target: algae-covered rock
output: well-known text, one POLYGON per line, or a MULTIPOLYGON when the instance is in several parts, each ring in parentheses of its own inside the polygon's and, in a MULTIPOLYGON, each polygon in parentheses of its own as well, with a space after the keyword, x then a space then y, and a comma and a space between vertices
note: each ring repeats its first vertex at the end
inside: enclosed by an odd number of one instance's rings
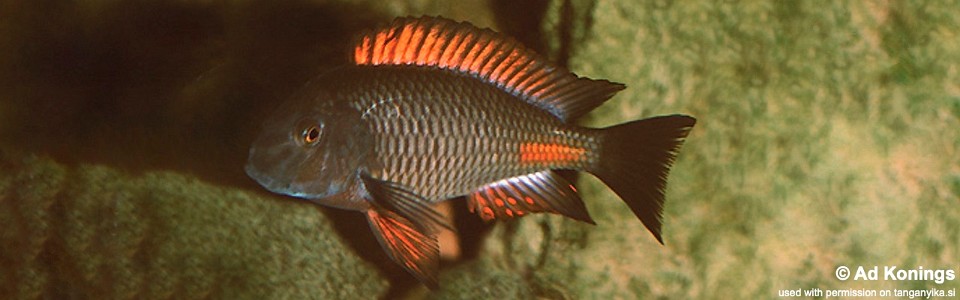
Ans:
POLYGON ((0 298, 366 298, 384 295, 447 298, 734 298, 772 298, 785 289, 957 289, 960 281, 838 280, 833 273, 838 266, 896 266, 901 269, 950 269, 960 274, 960 118, 960 20, 955 5, 933 1, 902 2, 666 1, 509 1, 282 1, 110 1, 11 1, 0 14, 0 145, 36 154, 0 157, 0 298), (670 174, 661 246, 621 201, 590 174, 576 182, 596 227, 554 215, 537 215, 500 223, 484 236, 461 230, 461 240, 484 239, 475 258, 442 270, 440 291, 392 289, 358 252, 381 252, 375 245, 358 251, 340 241, 352 238, 334 233, 330 221, 309 204, 254 192, 240 169, 260 117, 309 78, 346 60, 352 34, 402 15, 439 15, 507 31, 579 75, 624 83, 629 87, 582 121, 586 126, 601 127, 656 115, 682 113, 698 119, 670 174))
MULTIPOLYGON (((480 254, 488 261, 448 272, 475 273, 489 269, 520 275, 535 295, 547 298, 773 298, 786 289, 957 289, 960 281, 915 280, 837 280, 835 270, 841 266, 896 266, 900 269, 940 269, 960 273, 960 190, 957 183, 960 176, 960 87, 956 66, 960 65, 960 22, 950 4, 931 3, 789 2, 553 1, 543 28, 555 55, 568 53, 568 68, 581 75, 625 83, 629 87, 584 120, 587 125, 600 127, 656 115, 682 113, 698 117, 698 123, 686 141, 670 176, 664 219, 664 246, 659 245, 621 201, 593 177, 584 175, 577 185, 598 226, 584 225, 555 216, 536 216, 496 226, 480 254)), ((474 289, 490 286, 478 283, 474 289)))
POLYGON ((50 298, 112 299, 281 298, 346 298, 384 293, 387 283, 373 266, 357 257, 332 229, 329 221, 310 205, 262 197, 251 193, 207 184, 193 177, 169 172, 152 172, 134 175, 95 165, 64 166, 48 159, 32 156, 19 157, 6 155, 0 158, 0 242, 0 293, 5 299, 50 298))

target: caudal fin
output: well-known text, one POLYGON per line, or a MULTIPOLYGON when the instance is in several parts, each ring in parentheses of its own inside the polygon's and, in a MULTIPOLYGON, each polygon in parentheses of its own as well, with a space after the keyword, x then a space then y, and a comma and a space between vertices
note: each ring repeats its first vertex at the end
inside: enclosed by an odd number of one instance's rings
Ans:
POLYGON ((663 241, 661 235, 661 220, 666 182, 670 168, 685 138, 696 122, 695 118, 684 115, 670 115, 650 118, 613 126, 601 130, 603 137, 600 147, 600 161, 596 168, 590 171, 598 177, 626 202, 633 212, 662 245, 663 241))

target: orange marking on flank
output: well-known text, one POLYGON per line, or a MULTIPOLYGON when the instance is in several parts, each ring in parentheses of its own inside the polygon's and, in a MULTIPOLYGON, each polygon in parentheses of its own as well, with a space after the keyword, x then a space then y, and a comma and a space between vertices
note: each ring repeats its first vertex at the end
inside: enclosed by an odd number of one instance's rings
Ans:
POLYGON ((586 151, 584 148, 574 147, 559 144, 549 143, 524 143, 520 145, 520 159, 521 163, 559 163, 576 161, 582 159, 586 151))

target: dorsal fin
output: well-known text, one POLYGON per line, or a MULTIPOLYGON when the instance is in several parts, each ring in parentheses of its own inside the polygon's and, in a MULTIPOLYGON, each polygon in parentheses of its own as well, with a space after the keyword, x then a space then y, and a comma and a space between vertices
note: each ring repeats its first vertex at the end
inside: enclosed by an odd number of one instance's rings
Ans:
POLYGON ((509 93, 519 96, 529 103, 549 112, 566 122, 572 121, 595 108, 623 89, 624 85, 603 80, 594 80, 579 77, 563 68, 549 62, 514 39, 486 29, 480 29, 466 22, 458 22, 438 17, 408 18, 397 18, 391 25, 360 34, 353 53, 354 63, 358 65, 405 65, 426 66, 466 73, 495 85, 509 93))

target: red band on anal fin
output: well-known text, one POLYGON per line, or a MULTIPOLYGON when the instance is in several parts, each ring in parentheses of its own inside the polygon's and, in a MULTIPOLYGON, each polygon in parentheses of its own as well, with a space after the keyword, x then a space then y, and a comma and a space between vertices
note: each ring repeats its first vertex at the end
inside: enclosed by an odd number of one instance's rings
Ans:
POLYGON ((551 212, 561 214, 579 220, 592 223, 585 207, 570 183, 552 171, 544 171, 497 181, 484 186, 468 196, 468 206, 484 220, 505 219, 520 217, 531 213, 544 212, 551 212))

